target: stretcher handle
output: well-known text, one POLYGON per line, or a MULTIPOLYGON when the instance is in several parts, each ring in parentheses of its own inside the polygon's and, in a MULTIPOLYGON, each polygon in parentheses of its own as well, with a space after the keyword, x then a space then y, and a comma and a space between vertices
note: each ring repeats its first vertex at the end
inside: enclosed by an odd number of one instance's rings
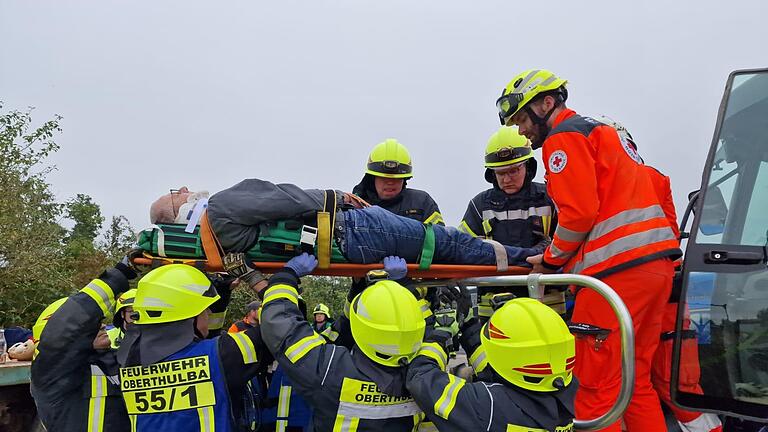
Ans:
POLYGON ((463 285, 468 286, 528 286, 530 290, 532 286, 571 284, 592 289, 602 296, 609 304, 618 320, 621 339, 621 364, 622 378, 620 392, 614 405, 605 413, 597 418, 588 420, 574 419, 574 429, 581 431, 592 431, 604 428, 612 424, 620 418, 626 409, 631 399, 635 381, 634 344, 633 322, 630 313, 617 293, 607 284, 597 279, 588 276, 573 274, 532 274, 527 276, 500 276, 469 278, 457 281, 463 285))
MULTIPOLYGON (((510 266, 507 271, 498 272, 495 265, 466 265, 444 264, 432 264, 428 270, 421 270, 418 264, 408 264, 408 275, 413 278, 446 279, 454 279, 494 275, 527 275, 531 268, 510 266)), ((368 271, 378 269, 383 269, 383 263, 372 264, 333 263, 326 269, 316 268, 312 275, 332 276, 365 277, 368 271)), ((187 264, 199 267, 211 272, 222 272, 222 268, 212 266, 203 259, 166 258, 162 257, 145 256, 132 259, 135 265, 162 265, 176 263, 187 264)), ((285 262, 269 262, 253 261, 253 266, 265 273, 273 273, 280 270, 285 266, 285 262)))

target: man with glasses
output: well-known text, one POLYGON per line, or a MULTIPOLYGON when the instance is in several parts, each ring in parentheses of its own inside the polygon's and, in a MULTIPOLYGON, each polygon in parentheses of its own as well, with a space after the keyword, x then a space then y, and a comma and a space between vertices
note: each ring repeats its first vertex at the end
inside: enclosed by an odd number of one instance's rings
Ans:
MULTIPOLYGON (((358 197, 336 190, 301 189, 291 184, 275 184, 261 179, 248 179, 211 196, 207 206, 206 218, 224 253, 248 253, 250 257, 264 255, 279 248, 287 259, 301 252, 308 242, 313 245, 316 240, 306 238, 319 231, 310 224, 317 224, 318 212, 332 212, 333 216, 328 218, 332 256, 340 262, 363 264, 378 263, 388 256, 399 256, 410 262, 453 264, 498 265, 525 265, 525 258, 537 254, 535 249, 492 244, 450 228, 439 225, 427 225, 412 219, 396 215, 377 206, 362 208, 358 197), (280 231, 281 239, 274 236, 268 245, 262 244, 272 228, 280 231), (288 229, 288 223, 299 226, 296 230, 288 229), (284 243, 276 244, 277 239, 284 243)), ((168 193, 152 204, 152 215, 179 214, 180 201, 168 193)), ((249 285, 262 282, 263 278, 246 281, 249 285)), ((159 223, 163 221, 152 218, 159 223)))
MULTIPOLYGON (((653 185, 635 149, 627 142, 621 140, 614 129, 593 119, 579 115, 565 106, 568 93, 565 86, 567 81, 546 70, 527 70, 513 78, 505 88, 497 102, 501 124, 518 126, 520 132, 532 141, 532 148, 541 148, 546 170, 547 190, 558 209, 558 224, 551 243, 542 254, 528 259, 536 273, 551 273, 561 269, 565 272, 582 274, 598 278, 613 288, 622 299, 631 313, 635 332, 636 378, 631 402, 622 417, 628 431, 666 430, 658 397, 652 387, 650 377, 651 362, 659 342, 663 307, 670 294, 673 272, 672 259, 680 255, 678 242, 670 226, 653 185)), ((621 385, 621 352, 617 318, 605 300, 595 292, 587 289, 578 291, 572 321, 597 330, 577 337, 575 374, 580 383, 576 399, 577 418, 595 418, 605 413, 616 399, 621 385)), ((621 420, 603 430, 620 431, 621 420)))
MULTIPOLYGON (((547 195, 545 185, 533 181, 537 171, 537 164, 529 141, 518 132, 517 128, 502 126, 489 139, 485 152, 485 179, 493 187, 478 194, 471 200, 459 226, 460 230, 474 236, 497 241, 505 245, 532 248, 539 253, 543 252, 549 244, 555 227, 555 207, 547 195)), ((494 293, 511 292, 518 296, 528 297, 527 287, 481 287, 479 311, 481 320, 487 319, 492 311, 490 301, 494 293)), ((565 313, 565 303, 562 293, 551 290, 553 295, 547 295, 547 303, 560 313, 565 313)))
MULTIPOLYGON (((193 225, 197 225, 197 219, 207 207, 209 194, 207 191, 191 192, 185 185, 178 189, 170 189, 170 192, 153 203, 150 209, 150 220, 152 224, 168 224, 172 223, 183 224, 188 224, 190 220, 194 221, 193 225)), ((219 293, 220 299, 211 305, 210 310, 208 328, 209 326, 208 338, 213 338, 222 334, 224 329, 226 314, 232 291, 237 285, 238 281, 234 278, 224 274, 208 274, 209 278, 219 293)))
POLYGON ((503 244, 522 247, 533 248, 542 253, 548 245, 554 226, 552 222, 555 212, 553 204, 547 195, 545 185, 533 181, 537 171, 537 164, 533 156, 533 152, 527 139, 518 133, 517 128, 503 126, 491 136, 485 151, 485 178, 493 187, 480 193, 471 200, 460 224, 459 229, 469 234, 495 240, 503 244))

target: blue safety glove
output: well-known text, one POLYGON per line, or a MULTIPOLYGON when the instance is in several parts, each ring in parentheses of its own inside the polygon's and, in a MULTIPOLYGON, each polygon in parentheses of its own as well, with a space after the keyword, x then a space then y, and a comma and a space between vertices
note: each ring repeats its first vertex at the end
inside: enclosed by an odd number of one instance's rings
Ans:
POLYGON ((298 277, 302 277, 312 273, 312 271, 318 266, 318 261, 316 257, 305 252, 298 256, 293 257, 286 263, 285 267, 289 268, 295 272, 298 277))
POLYGON ((408 270, 406 260, 397 256, 389 256, 384 258, 383 262, 384 266, 384 270, 389 274, 389 280, 393 280, 396 281, 404 279, 407 275, 408 270))

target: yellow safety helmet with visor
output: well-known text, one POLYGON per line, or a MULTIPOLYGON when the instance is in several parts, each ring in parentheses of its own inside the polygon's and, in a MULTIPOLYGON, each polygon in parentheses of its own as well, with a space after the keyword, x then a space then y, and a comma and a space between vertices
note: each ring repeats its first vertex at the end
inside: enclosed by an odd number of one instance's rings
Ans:
POLYGON ((322 314, 324 314, 328 319, 331 318, 330 310, 329 309, 327 305, 321 303, 317 305, 316 305, 313 311, 313 315, 322 314))
POLYGON ((533 158, 533 152, 528 139, 524 136, 519 134, 517 127, 512 127, 502 126, 491 136, 486 147, 485 154, 485 167, 492 169, 517 164, 533 158))
POLYGON ((365 355, 375 362, 386 366, 395 367, 407 365, 420 349, 425 329, 425 323, 422 312, 416 299, 411 292, 395 281, 385 280, 374 283, 356 296, 350 304, 349 317, 352 334, 356 344, 365 355))
POLYGON ((195 317, 207 309, 220 298, 215 288, 206 275, 199 270, 191 266, 183 264, 170 264, 155 269, 146 274, 139 282, 135 299, 133 305, 134 311, 139 315, 134 324, 145 325, 173 322, 195 317))
POLYGON ((511 117, 523 108, 537 96, 552 92, 560 95, 564 102, 567 98, 567 91, 565 87, 567 80, 559 78, 552 72, 544 69, 533 69, 524 71, 513 78, 504 89, 501 96, 496 101, 500 120, 502 125, 511 125, 509 121, 511 117))
POLYGON ((557 391, 570 384, 573 378, 573 370, 575 363, 575 339, 562 319, 554 310, 536 300, 528 298, 518 298, 509 301, 492 315, 481 331, 481 344, 486 353, 488 362, 499 375, 512 384, 528 390, 542 392, 557 391))
POLYGON ((410 154, 406 147, 394 139, 390 138, 375 146, 371 152, 368 159, 366 173, 377 177, 396 178, 408 179, 412 177, 412 163, 410 154))

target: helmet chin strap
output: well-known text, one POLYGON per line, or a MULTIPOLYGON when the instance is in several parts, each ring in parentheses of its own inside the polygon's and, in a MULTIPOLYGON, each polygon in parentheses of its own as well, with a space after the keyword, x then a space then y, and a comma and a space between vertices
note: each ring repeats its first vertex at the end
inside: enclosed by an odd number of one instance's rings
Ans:
POLYGON ((546 138, 551 130, 547 123, 554 111, 561 103, 557 103, 542 117, 538 116, 533 110, 529 104, 524 108, 529 117, 538 128, 539 133, 536 141, 532 141, 531 146, 534 150, 541 148, 546 138))
POLYGON ((199 331, 197 327, 198 317, 195 317, 192 324, 195 336, 199 339, 205 339, 205 335, 204 337, 200 331, 199 331))

